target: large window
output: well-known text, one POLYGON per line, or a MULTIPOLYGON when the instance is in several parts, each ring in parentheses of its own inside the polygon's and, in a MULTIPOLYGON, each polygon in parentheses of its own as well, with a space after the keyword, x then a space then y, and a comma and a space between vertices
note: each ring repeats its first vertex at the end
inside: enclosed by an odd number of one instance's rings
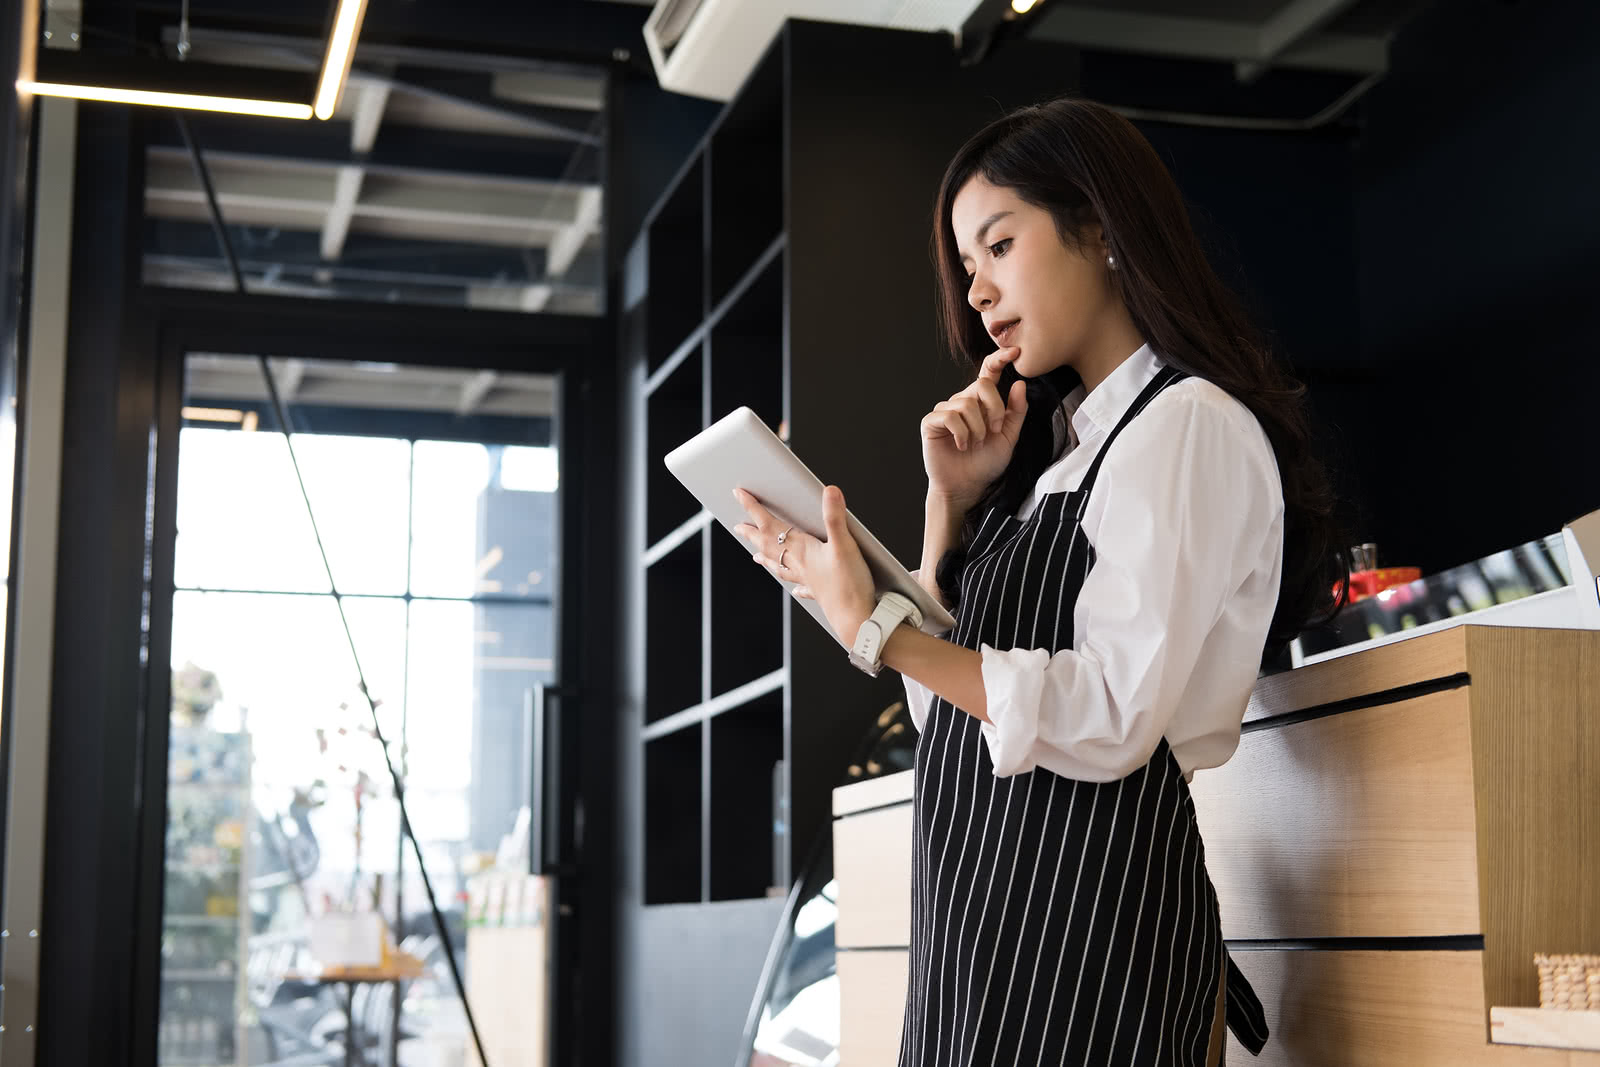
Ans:
MULTIPOLYGON (((387 1063, 393 1015, 393 986, 365 987, 355 999, 309 979, 311 917, 331 912, 377 912, 395 944, 429 963, 429 976, 406 987, 401 1031, 413 1048, 460 1049, 467 1034, 413 857, 402 845, 398 805, 351 650, 358 654, 441 908, 460 951, 467 877, 490 862, 532 794, 528 713, 538 684, 554 682, 556 464, 546 418, 466 415, 453 408, 446 421, 463 433, 452 441, 403 434, 404 412, 381 411, 387 434, 296 433, 295 450, 321 537, 320 550, 282 434, 248 430, 265 420, 250 403, 197 394, 196 382, 224 370, 249 371, 227 356, 191 362, 191 400, 181 438, 171 657, 173 678, 160 1059, 163 1064, 269 1063, 343 1051, 347 1018, 366 1063, 387 1063), (473 425, 493 430, 498 440, 468 440, 473 425), (506 443, 517 434, 544 444, 506 443)), ((371 428, 387 381, 391 394, 410 371, 366 368, 365 408, 341 416, 353 429, 371 428)), ((337 426, 341 412, 325 407, 307 421, 337 426)), ((439 430, 439 414, 422 411, 410 421, 439 430)))

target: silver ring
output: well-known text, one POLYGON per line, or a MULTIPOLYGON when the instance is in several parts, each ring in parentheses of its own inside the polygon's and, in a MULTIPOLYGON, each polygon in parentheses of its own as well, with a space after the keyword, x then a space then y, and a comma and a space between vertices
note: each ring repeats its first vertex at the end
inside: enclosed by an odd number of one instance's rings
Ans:
POLYGON ((780 557, 778 561, 778 565, 779 569, 787 569, 784 561, 787 552, 787 548, 784 548, 780 554, 780 557))
POLYGON ((785 531, 777 536, 776 540, 779 545, 783 545, 787 541, 788 534, 795 528, 792 526, 785 531))

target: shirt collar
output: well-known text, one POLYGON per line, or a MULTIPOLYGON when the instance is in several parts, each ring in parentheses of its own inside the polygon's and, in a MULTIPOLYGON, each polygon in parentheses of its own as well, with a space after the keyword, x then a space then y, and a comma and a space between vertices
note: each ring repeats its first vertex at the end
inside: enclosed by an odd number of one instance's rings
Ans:
POLYGON ((1070 395, 1063 407, 1070 421, 1075 444, 1112 430, 1143 390, 1162 368, 1163 364, 1147 343, 1142 346, 1121 363, 1095 390, 1086 394, 1081 386, 1070 395), (1070 409, 1066 404, 1074 401, 1070 409))

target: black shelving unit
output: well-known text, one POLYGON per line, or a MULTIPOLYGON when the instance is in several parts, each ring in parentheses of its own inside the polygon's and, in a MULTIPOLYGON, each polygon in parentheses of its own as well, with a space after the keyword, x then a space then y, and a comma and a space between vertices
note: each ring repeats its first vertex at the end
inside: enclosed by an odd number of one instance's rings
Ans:
POLYGON ((872 680, 848 666, 845 654, 672 478, 661 461, 672 448, 741 404, 753 408, 821 477, 841 484, 853 512, 913 566, 920 552, 923 479, 917 427, 923 413, 969 377, 943 355, 935 333, 934 281, 927 253, 932 202, 944 164, 964 137, 1004 107, 1071 90, 1076 63, 1072 53, 1018 41, 1033 56, 1022 75, 1008 63, 962 68, 948 37, 791 21, 646 218, 630 257, 620 333, 632 408, 644 424, 626 481, 646 495, 627 512, 641 517, 624 583, 632 647, 644 649, 622 683, 638 713, 633 735, 643 754, 641 896, 645 905, 743 900, 780 892, 828 821, 829 798, 866 726, 904 693, 892 671, 872 680))
POLYGON ((709 162, 709 180, 706 185, 707 204, 710 296, 713 305, 723 300, 747 275, 756 258, 784 231, 784 155, 783 151, 784 69, 776 54, 757 68, 716 126, 706 151, 709 162))
POLYGON ((730 709, 708 721, 709 743, 709 896, 713 901, 763 896, 772 882, 774 868, 787 866, 785 835, 777 834, 774 848, 774 825, 781 825, 784 800, 784 703, 782 691, 773 691, 730 709))
POLYGON ((703 876, 703 844, 699 818, 703 773, 702 744, 698 731, 679 730, 646 743, 644 824, 649 840, 659 842, 660 847, 651 849, 647 859, 645 904, 653 904, 698 899, 703 876))
POLYGON ((784 256, 787 240, 779 236, 768 243, 721 316, 711 328, 708 337, 709 418, 713 422, 740 406, 749 406, 773 429, 785 437, 783 385, 784 377, 784 256))
POLYGON ((678 179, 671 195, 656 208, 649 223, 648 270, 660 296, 648 321, 648 365, 652 372, 676 353, 702 321, 705 313, 705 234, 704 163, 698 156, 678 179))
POLYGON ((649 631, 653 636, 647 646, 646 671, 651 680, 645 707, 646 723, 654 723, 701 704, 705 697, 705 682, 702 662, 704 605, 702 591, 705 579, 705 523, 689 525, 688 536, 647 566, 646 591, 649 631))
MULTIPOLYGON (((662 456, 703 427, 705 418, 703 398, 706 384, 702 342, 697 336, 695 343, 687 347, 685 357, 667 366, 665 375, 658 380, 651 398, 648 428, 648 449, 652 455, 662 456)), ((698 503, 661 463, 647 471, 647 535, 650 545, 657 545, 680 531, 684 524, 694 520, 699 509, 698 503)))

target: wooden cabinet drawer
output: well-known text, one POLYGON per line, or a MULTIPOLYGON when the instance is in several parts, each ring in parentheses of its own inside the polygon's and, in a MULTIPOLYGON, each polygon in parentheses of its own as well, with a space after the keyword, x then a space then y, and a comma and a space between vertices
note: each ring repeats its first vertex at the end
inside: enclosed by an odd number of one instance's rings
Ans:
POLYGON ((840 951, 837 962, 841 1004, 840 1067, 887 1067, 897 1062, 908 982, 908 953, 904 950, 874 951, 840 951))
POLYGON ((1234 952, 1233 957, 1263 1002, 1272 1035, 1260 1057, 1254 1060, 1230 1035, 1227 1063, 1263 1067, 1589 1067, 1600 1063, 1600 1055, 1489 1044, 1485 1019, 1481 951, 1341 951, 1265 950, 1234 952))
POLYGON ((842 947, 888 948, 909 945, 912 832, 912 805, 900 804, 834 820, 834 869, 839 888, 836 943, 842 947))
POLYGON ((1460 687, 1408 700, 1246 733, 1235 756, 1221 768, 1197 772, 1192 786, 1211 876, 1219 894, 1225 936, 1234 939, 1465 935, 1482 932, 1478 898, 1469 688, 1460 687))

